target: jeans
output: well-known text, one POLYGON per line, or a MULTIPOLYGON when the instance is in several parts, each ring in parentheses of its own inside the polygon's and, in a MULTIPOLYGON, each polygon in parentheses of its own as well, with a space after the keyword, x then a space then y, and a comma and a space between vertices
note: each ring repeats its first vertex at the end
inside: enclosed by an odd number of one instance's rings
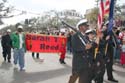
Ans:
POLYGON ((120 48, 114 48, 114 58, 116 59, 120 59, 120 48))
POLYGON ((16 65, 18 62, 21 70, 22 69, 24 68, 24 62, 25 64, 24 57, 24 51, 25 53, 24 48, 18 49, 15 48, 14 51, 14 64, 16 65))
POLYGON ((71 42, 67 42, 67 52, 71 53, 72 51, 71 42))

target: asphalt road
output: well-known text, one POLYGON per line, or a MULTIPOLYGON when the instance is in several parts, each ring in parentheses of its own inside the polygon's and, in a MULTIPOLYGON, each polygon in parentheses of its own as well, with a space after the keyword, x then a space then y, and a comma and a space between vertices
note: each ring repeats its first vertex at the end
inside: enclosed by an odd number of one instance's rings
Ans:
MULTIPOLYGON (((71 68, 72 59, 72 55, 67 54, 66 56, 66 60, 65 60, 67 64, 64 65, 59 63, 59 56, 58 54, 50 53, 40 53, 40 58, 43 59, 44 59, 44 61, 35 59, 33 59, 30 52, 27 52, 25 55, 25 67, 26 71, 19 71, 19 69, 15 68, 14 69, 13 60, 12 58, 11 63, 4 62, 2 56, 2 52, 0 49, 0 79, 0 83, 67 83, 69 79, 69 77, 71 74, 72 66, 71 68)), ((115 64, 113 67, 113 68, 115 71, 113 73, 114 77, 118 80, 119 80, 119 83, 125 83, 125 66, 122 67, 120 64, 115 64)), ((107 76, 105 73, 104 82, 105 83, 113 83, 111 82, 107 81, 107 77, 105 76, 107 76)))

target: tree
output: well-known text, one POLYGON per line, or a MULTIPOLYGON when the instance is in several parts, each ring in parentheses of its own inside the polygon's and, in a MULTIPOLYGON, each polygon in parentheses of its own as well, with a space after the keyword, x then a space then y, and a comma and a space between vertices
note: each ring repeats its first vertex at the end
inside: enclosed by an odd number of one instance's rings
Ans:
POLYGON ((14 7, 6 6, 7 0, 2 0, 0 3, 0 25, 3 24, 2 19, 5 18, 9 18, 14 16, 9 14, 11 13, 11 12, 13 8, 14 7))
POLYGON ((43 16, 39 17, 39 19, 37 19, 37 23, 36 24, 38 28, 42 30, 55 29, 59 30, 60 28, 64 27, 61 22, 61 20, 63 20, 74 26, 75 26, 79 19, 80 21, 81 17, 80 14, 79 14, 75 11, 71 10, 66 10, 59 12, 55 10, 50 10, 52 11, 45 12, 43 16), (75 14, 75 13, 79 15, 75 15, 70 14, 73 12, 75 14), (64 13, 67 12, 69 13, 64 13))
POLYGON ((115 19, 120 19, 125 20, 124 14, 125 16, 125 12, 124 8, 125 10, 125 5, 121 5, 117 4, 115 7, 115 19))
POLYGON ((85 18, 87 18, 91 24, 94 20, 94 22, 97 22, 98 8, 95 7, 95 8, 88 10, 89 11, 85 14, 85 18))

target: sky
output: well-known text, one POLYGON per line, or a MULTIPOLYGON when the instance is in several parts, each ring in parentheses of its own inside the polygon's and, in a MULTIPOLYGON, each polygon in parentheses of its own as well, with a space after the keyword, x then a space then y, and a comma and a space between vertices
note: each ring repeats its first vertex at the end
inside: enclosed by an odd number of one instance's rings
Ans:
MULTIPOLYGON (((39 16, 41 15, 35 15, 38 14, 42 14, 44 11, 55 10, 59 11, 67 9, 74 9, 79 12, 83 15, 84 15, 87 9, 90 9, 96 6, 96 4, 95 0, 8 0, 7 4, 10 5, 14 6, 14 8, 20 10, 30 12, 35 13, 37 14, 33 14, 29 13, 18 16, 16 16, 12 18, 7 19, 3 19, 3 20, 5 23, 5 25, 16 24, 16 23, 24 20, 24 19, 34 17, 39 16)), ((21 12, 22 11, 13 11, 13 14, 17 14, 21 12)), ((122 1, 124 0, 120 0, 120 3, 124 3, 122 1)))
MULTIPOLYGON (((15 9, 17 9, 29 12, 41 14, 45 11, 53 10, 62 11, 60 10, 70 9, 74 9, 81 13, 83 16, 86 10, 94 7, 95 5, 95 1, 93 0, 87 0, 89 1, 83 0, 8 0, 8 4, 14 6, 15 9)), ((16 16, 12 18, 2 20, 6 23, 5 24, 9 25, 7 24, 14 24, 23 20, 26 18, 34 17, 35 16, 39 16, 39 15, 27 13, 28 14, 19 15, 21 16, 16 16)), ((21 12, 22 11, 15 11, 12 13, 17 14, 21 12)))

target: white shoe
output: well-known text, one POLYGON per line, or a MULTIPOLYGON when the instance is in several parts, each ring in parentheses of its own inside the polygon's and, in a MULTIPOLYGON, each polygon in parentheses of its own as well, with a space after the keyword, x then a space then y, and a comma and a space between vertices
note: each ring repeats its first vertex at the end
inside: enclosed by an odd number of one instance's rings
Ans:
POLYGON ((25 71, 25 69, 23 68, 21 68, 20 71, 25 71))
POLYGON ((19 67, 15 64, 14 63, 14 68, 18 68, 19 67))

